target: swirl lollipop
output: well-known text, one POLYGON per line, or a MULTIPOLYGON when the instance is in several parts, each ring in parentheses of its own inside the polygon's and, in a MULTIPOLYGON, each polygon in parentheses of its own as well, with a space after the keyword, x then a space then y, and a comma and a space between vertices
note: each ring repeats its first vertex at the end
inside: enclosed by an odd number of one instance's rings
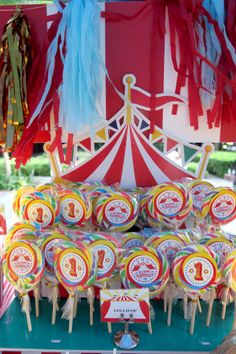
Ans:
POLYGON ((36 230, 36 228, 32 225, 28 223, 21 223, 17 222, 10 228, 7 235, 5 239, 5 244, 7 244, 12 241, 17 239, 22 238, 22 233, 34 233, 36 230))
POLYGON ((210 182, 199 180, 196 180, 192 181, 188 184, 189 190, 192 196, 193 204, 193 206, 192 211, 195 217, 200 221, 202 217, 201 213, 202 207, 202 203, 204 198, 214 187, 210 182))
POLYGON ((220 279, 220 274, 216 260, 218 260, 217 256, 210 250, 204 246, 200 245, 192 245, 183 248, 182 250, 178 252, 174 260, 172 268, 173 276, 175 281, 177 285, 187 293, 192 299, 193 307, 190 330, 190 333, 193 334, 195 321, 196 309, 198 297, 200 294, 204 294, 206 291, 216 287, 220 279))
POLYGON ((137 219, 139 210, 138 201, 136 197, 130 194, 123 192, 110 192, 100 196, 94 200, 93 219, 93 223, 101 229, 105 230, 114 231, 126 231, 132 227, 135 223, 137 219))
POLYGON ((55 274, 54 269, 54 260, 55 250, 58 249, 62 250, 73 246, 73 244, 69 242, 70 238, 57 232, 53 232, 49 234, 40 238, 38 243, 44 255, 45 259, 45 273, 46 285, 53 289, 52 290, 49 298, 52 302, 53 306, 52 311, 52 324, 55 324, 56 320, 56 312, 58 309, 58 295, 59 291, 58 286, 59 282, 55 274))
POLYGON ((225 317, 228 294, 229 290, 233 291, 234 297, 234 305, 235 303, 234 310, 234 318, 233 329, 236 329, 236 250, 234 250, 230 253, 229 253, 225 260, 225 262, 223 265, 222 272, 223 278, 225 282, 227 287, 225 290, 225 298, 223 303, 222 314, 222 318, 224 319, 225 317), (224 313, 223 311, 224 308, 224 313))
POLYGON ((169 278, 170 270, 168 262, 164 254, 150 247, 141 246, 143 247, 136 247, 131 250, 127 250, 123 258, 120 263, 120 274, 121 280, 125 288, 137 288, 147 287, 149 288, 150 296, 154 297, 163 290, 167 283, 169 278))
POLYGON ((26 194, 32 193, 35 192, 36 188, 35 186, 28 185, 23 187, 22 187, 18 189, 18 190, 14 192, 13 203, 13 210, 16 215, 20 218, 20 206, 21 198, 26 194))
POLYGON ((86 225, 91 218, 92 210, 92 205, 90 199, 86 195, 86 194, 76 189, 69 189, 59 192, 61 204, 61 221, 64 226, 69 227, 79 226, 82 227, 86 225))
POLYGON ((22 299, 22 311, 26 314, 28 329, 30 332, 32 329, 30 317, 30 308, 29 306, 30 302, 28 292, 34 289, 40 281, 43 275, 44 271, 44 258, 42 253, 38 246, 33 243, 31 243, 24 241, 15 241, 6 249, 3 257, 2 266, 3 271, 5 275, 8 280, 16 289, 19 292, 22 299))
MULTIPOLYGON (((143 247, 135 247, 126 251, 123 258, 120 263, 120 274, 121 280, 125 288, 143 288, 141 287, 149 288, 149 293, 151 298, 155 297, 158 294, 164 289, 167 283, 169 278, 170 270, 168 262, 164 254, 150 247, 141 246, 143 247)), ((152 333, 151 322, 149 322, 148 327, 149 333, 152 333)))
MULTIPOLYGON (((175 231, 168 231, 166 232, 161 232, 151 237, 146 241, 145 246, 153 247, 158 251, 160 251, 164 253, 167 259, 170 266, 170 272, 172 272, 172 265, 175 255, 179 251, 189 243, 190 243, 190 239, 183 233, 175 231)), ((164 290, 164 312, 167 312, 167 298, 168 296, 168 316, 167 323, 170 327, 171 322, 173 295, 175 290, 175 286, 170 276, 169 283, 164 290)))
POLYGON ((192 198, 188 191, 186 187, 179 183, 175 183, 168 182, 159 185, 155 187, 150 191, 146 207, 149 223, 151 227, 156 227, 157 223, 160 223, 169 228, 180 226, 189 215, 192 209, 192 198))
POLYGON ((213 189, 205 196, 202 203, 201 216, 206 219, 206 224, 213 225, 217 228, 228 223, 232 221, 236 218, 236 193, 232 189, 224 187, 219 187, 213 189))
POLYGON ((22 219, 28 221, 37 228, 42 229, 48 228, 58 223, 60 216, 60 206, 59 199, 54 197, 50 194, 36 191, 36 192, 28 194, 24 194, 20 202, 20 214, 22 219))
POLYGON ((72 331, 74 312, 74 298, 77 291, 82 291, 86 289, 92 285, 95 280, 96 274, 96 262, 91 251, 86 249, 81 244, 79 248, 69 248, 62 251, 56 252, 55 257, 55 261, 54 265, 57 278, 67 291, 69 293, 69 297, 64 309, 64 317, 69 319, 69 333, 73 332, 72 331))

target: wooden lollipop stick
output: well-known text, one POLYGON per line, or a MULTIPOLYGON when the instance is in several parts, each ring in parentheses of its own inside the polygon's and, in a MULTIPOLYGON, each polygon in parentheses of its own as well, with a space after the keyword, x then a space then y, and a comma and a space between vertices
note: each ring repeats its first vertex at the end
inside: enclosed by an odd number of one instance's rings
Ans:
POLYGON ((150 320, 148 323, 148 330, 149 334, 152 334, 152 324, 150 320))
POLYGON ((30 332, 32 331, 32 327, 31 322, 30 313, 28 309, 25 313, 26 313, 27 325, 29 333, 30 332))
POLYGON ((76 318, 77 314, 78 303, 79 299, 79 294, 76 294, 74 298, 73 314, 74 318, 76 318))
MULTIPOLYGON (((110 322, 107 323, 108 333, 112 333, 112 327, 110 322)), ((109 289, 110 288, 108 284, 106 283, 105 282, 104 287, 105 289, 109 289)))
POLYGON ((73 296, 71 296, 70 314, 69 315, 69 327, 68 332, 71 333, 72 333, 73 326, 74 310, 74 305, 75 297, 73 296))
POLYGON ((87 296, 89 304, 90 310, 90 324, 91 326, 93 325, 93 321, 94 305, 94 291, 93 287, 89 287, 91 288, 88 288, 87 292, 87 296))
POLYGON ((35 309, 36 317, 39 317, 39 290, 37 286, 33 291, 35 300, 35 309))
POLYGON ((234 319, 233 326, 232 330, 235 330, 236 328, 236 294, 234 291, 234 319))
POLYGON ((197 299, 190 300, 192 301, 192 312, 191 317, 190 332, 191 336, 194 332, 195 321, 197 306, 197 299))
POLYGON ((52 302, 53 306, 52 313, 52 324, 53 326, 56 322, 56 314, 59 309, 58 304, 58 294, 59 290, 57 285, 53 287, 52 292, 52 302))
POLYGON ((212 289, 210 294, 210 298, 208 308, 207 318, 206 325, 208 327, 210 326, 211 318, 212 310, 215 297, 215 289, 212 289))
POLYGON ((168 299, 168 310, 167 325, 169 326, 171 325, 172 309, 172 304, 173 300, 172 297, 173 293, 172 295, 172 289, 173 291, 172 285, 169 286, 168 299))
POLYGON ((184 299, 183 297, 184 307, 184 319, 187 319, 187 312, 188 298, 187 294, 184 293, 184 299))
POLYGON ((199 313, 202 313, 202 309, 201 305, 200 300, 201 299, 197 298, 197 305, 199 313))
POLYGON ((167 286, 169 285, 167 285, 164 290, 164 312, 167 312, 167 303, 168 295, 168 291, 167 286))
POLYGON ((227 304, 229 289, 228 287, 225 287, 223 295, 222 306, 223 304, 222 309, 221 318, 224 320, 225 319, 227 304))

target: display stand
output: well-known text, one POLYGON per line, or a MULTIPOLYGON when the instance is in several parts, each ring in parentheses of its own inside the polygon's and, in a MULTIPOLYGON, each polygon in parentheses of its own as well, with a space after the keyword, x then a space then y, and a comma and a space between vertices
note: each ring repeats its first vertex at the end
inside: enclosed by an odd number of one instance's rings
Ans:
MULTIPOLYGON (((100 322, 100 313, 98 300, 95 304, 94 321, 94 326, 89 326, 89 306, 85 298, 78 306, 78 314, 74 321, 74 328, 72 333, 68 335, 68 324, 66 320, 61 320, 58 313, 56 325, 51 326, 51 304, 44 298, 40 304, 40 319, 36 318, 33 306, 31 315, 32 321, 32 332, 28 333, 25 323, 25 316, 21 313, 18 299, 15 300, 5 314, 0 323, 0 347, 2 351, 21 351, 46 352, 51 351, 55 352, 72 351, 87 353, 94 352, 98 353, 105 352, 111 352, 115 346, 114 343, 114 333, 122 329, 122 324, 118 323, 114 323, 112 327, 113 334, 107 334, 107 324, 100 322)), ((140 337, 140 342, 133 352, 142 353, 147 352, 167 354, 174 353, 192 353, 209 353, 219 345, 224 337, 230 333, 233 321, 233 304, 228 306, 226 320, 221 321, 221 305, 217 302, 215 302, 212 315, 212 321, 211 325, 208 329, 205 324, 207 311, 207 305, 202 302, 203 313, 196 316, 196 322, 195 331, 193 336, 189 336, 189 321, 183 319, 183 311, 181 301, 173 305, 172 326, 168 327, 166 321, 166 315, 163 311, 163 301, 151 301, 155 311, 155 320, 152 322, 153 332, 152 336, 148 332, 146 324, 132 324, 132 328, 140 337)), ((62 306, 62 300, 59 305, 62 306)))

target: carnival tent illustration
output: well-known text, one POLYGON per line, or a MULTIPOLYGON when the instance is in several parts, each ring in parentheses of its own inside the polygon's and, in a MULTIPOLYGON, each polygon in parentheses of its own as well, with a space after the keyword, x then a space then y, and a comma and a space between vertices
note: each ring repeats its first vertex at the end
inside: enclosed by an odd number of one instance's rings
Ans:
MULTIPOLYGON (((73 137, 73 146, 64 143, 63 150, 67 156, 70 149, 72 159, 69 169, 63 173, 60 170, 60 163, 57 163, 63 153, 57 154, 61 147, 54 142, 46 145, 46 149, 49 153, 56 181, 65 180, 77 182, 79 181, 94 182, 101 181, 106 184, 110 184, 118 183, 125 188, 138 186, 143 187, 152 186, 164 182, 172 180, 179 180, 183 178, 194 178, 203 176, 209 155, 213 148, 210 144, 199 147, 195 145, 182 142, 155 126, 152 132, 149 120, 142 111, 149 111, 150 99, 151 95, 135 85, 135 77, 131 74, 126 74, 123 80, 125 86, 124 105, 119 112, 95 131, 93 140, 90 136, 77 137, 73 137), (187 164, 195 158, 199 154, 201 155, 198 171, 194 174, 186 170, 187 164), (91 154, 88 160, 81 164, 77 158, 79 149, 85 150, 91 154), (174 150, 178 151, 180 158, 180 165, 170 159, 169 155, 174 150), (97 149, 95 147, 99 142, 104 144, 97 149)), ((180 104, 187 105, 187 101, 180 95, 165 93, 155 95, 155 110, 164 109, 167 105, 180 104)), ((67 141, 72 140, 68 137, 67 141)))

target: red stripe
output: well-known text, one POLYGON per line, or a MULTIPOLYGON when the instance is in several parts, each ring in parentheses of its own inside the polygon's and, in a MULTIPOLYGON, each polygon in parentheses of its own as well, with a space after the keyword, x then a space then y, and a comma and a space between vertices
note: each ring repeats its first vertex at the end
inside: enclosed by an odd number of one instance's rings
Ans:
POLYGON ((105 148, 103 149, 104 148, 88 161, 87 161, 72 171, 61 176, 64 178, 71 181, 77 181, 75 182, 84 181, 101 165, 101 164, 108 155, 113 147, 114 147, 122 133, 124 129, 122 129, 115 137, 113 140, 106 144, 105 148))
POLYGON ((136 182, 136 185, 141 187, 152 186, 157 184, 156 180, 155 179, 151 173, 146 163, 145 162, 143 157, 140 152, 134 137, 133 130, 132 128, 131 131, 131 139, 132 153, 134 169, 136 182))
MULTIPOLYGON (((136 135, 140 143, 149 155, 150 157, 160 170, 166 175, 168 180, 174 180, 179 179, 183 177, 188 177, 192 178, 194 177, 190 175, 186 172, 176 167, 172 164, 170 160, 166 160, 159 154, 158 154, 156 150, 152 147, 143 139, 137 131, 136 135)), ((142 172, 140 177, 144 178, 143 174, 145 174, 142 172)), ((145 173, 146 175, 146 170, 145 173)))
POLYGON ((126 131, 124 136, 120 144, 120 146, 115 157, 104 178, 103 182, 106 184, 110 185, 116 183, 120 183, 122 175, 124 161, 126 148, 127 136, 127 128, 126 126, 126 131))

